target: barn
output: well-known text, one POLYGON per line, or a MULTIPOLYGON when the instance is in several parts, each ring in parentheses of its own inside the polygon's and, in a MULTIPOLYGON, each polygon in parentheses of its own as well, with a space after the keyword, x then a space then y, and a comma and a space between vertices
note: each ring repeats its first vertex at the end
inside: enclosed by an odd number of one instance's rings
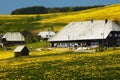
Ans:
POLYGON ((118 25, 114 22, 110 20, 106 20, 108 19, 104 20, 94 20, 79 22, 72 22, 67 25, 53 37, 54 38, 49 39, 49 43, 50 42, 52 47, 76 47, 74 46, 79 47, 79 46, 86 47, 99 47, 101 45, 108 47, 115 46, 120 46, 120 26, 118 25))
POLYGON ((15 58, 16 57, 25 56, 29 56, 29 50, 26 46, 22 45, 24 46, 20 45, 22 46, 17 46, 14 51, 15 58))
POLYGON ((55 35, 55 32, 51 31, 42 31, 40 32, 39 32, 37 36, 38 38, 38 40, 43 40, 41 39, 46 40, 47 40, 51 38, 55 35))
POLYGON ((7 32, 2 38, 2 43, 4 46, 8 46, 15 45, 24 44, 25 43, 25 39, 23 35, 19 32, 7 32))

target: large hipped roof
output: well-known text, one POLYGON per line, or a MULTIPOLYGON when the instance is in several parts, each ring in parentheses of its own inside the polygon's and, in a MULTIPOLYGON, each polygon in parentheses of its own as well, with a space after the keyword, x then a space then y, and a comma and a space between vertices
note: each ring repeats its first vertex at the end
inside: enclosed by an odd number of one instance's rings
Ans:
POLYGON ((106 24, 105 21, 105 20, 98 20, 91 22, 92 21, 78 22, 72 22, 70 23, 66 26, 53 37, 54 38, 49 39, 50 42, 55 41, 62 41, 77 40, 86 40, 97 39, 101 39, 105 38, 103 39, 107 38, 107 37, 111 31, 120 31, 120 26, 119 26, 113 22, 109 20, 108 20, 106 24))

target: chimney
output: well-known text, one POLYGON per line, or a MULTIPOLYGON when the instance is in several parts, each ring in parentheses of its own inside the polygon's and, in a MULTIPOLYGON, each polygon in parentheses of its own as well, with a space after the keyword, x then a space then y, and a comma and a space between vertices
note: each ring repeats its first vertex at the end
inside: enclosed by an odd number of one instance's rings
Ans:
POLYGON ((90 19, 91 23, 93 23, 93 19, 90 19))
POLYGON ((108 21, 108 20, 106 17, 105 21, 105 25, 108 21))

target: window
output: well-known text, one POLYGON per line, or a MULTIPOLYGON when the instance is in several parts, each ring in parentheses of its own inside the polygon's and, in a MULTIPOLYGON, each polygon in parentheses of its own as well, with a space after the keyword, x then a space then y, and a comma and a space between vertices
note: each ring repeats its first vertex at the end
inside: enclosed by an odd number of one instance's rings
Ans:
POLYGON ((57 47, 57 43, 54 43, 54 47, 57 47))
POLYGON ((120 37, 120 34, 117 36, 120 37))
POLYGON ((92 42, 90 43, 91 47, 98 47, 99 46, 99 42, 95 41, 97 42, 92 42))
POLYGON ((120 39, 117 40, 120 41, 120 39))
POLYGON ((60 43, 57 43, 57 45, 60 45, 60 43))
POLYGON ((62 43, 62 45, 65 45, 65 43, 62 43))
POLYGON ((106 42, 106 45, 108 45, 108 42, 106 42))
POLYGON ((46 35, 46 38, 50 38, 52 36, 50 35, 46 35))
POLYGON ((47 39, 49 36, 50 35, 46 35, 47 39))
POLYGON ((112 34, 109 34, 109 37, 112 37, 112 34))
POLYGON ((117 34, 115 34, 115 37, 117 37, 117 34))

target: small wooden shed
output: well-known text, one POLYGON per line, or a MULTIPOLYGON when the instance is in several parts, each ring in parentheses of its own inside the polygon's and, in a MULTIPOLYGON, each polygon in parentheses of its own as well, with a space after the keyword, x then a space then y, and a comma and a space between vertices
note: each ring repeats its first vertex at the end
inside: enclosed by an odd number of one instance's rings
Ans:
POLYGON ((29 49, 24 45, 22 46, 17 46, 14 51, 14 56, 16 57, 25 56, 29 56, 29 49))

